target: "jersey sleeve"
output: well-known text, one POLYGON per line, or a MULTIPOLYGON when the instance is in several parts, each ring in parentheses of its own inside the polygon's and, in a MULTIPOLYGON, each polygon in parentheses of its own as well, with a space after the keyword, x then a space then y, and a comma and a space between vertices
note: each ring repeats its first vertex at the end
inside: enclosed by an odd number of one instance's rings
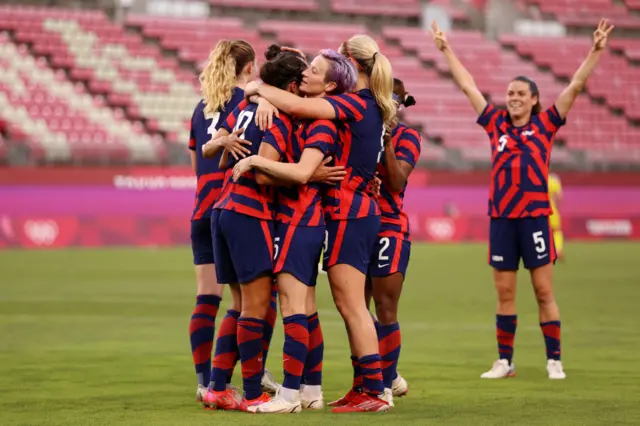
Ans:
POLYGON ((330 103, 334 110, 336 119, 340 121, 359 121, 363 119, 366 108, 366 103, 362 98, 355 94, 342 94, 338 95, 330 96, 323 98, 330 103))
POLYGON ((279 118, 274 117, 273 125, 265 131, 262 139, 262 143, 266 143, 272 146, 282 158, 286 154, 287 145, 290 140, 292 133, 292 125, 290 120, 286 116, 282 116, 279 118))
POLYGON ((193 121, 191 121, 190 126, 190 133, 188 147, 191 150, 195 151, 196 149, 196 141, 194 132, 193 127, 193 121))
POLYGON ((421 139, 420 135, 415 129, 407 128, 401 135, 396 146, 395 153, 397 159, 407 162, 413 167, 415 167, 419 159, 421 151, 421 139))
POLYGON ((227 117, 220 127, 221 128, 226 130, 227 132, 232 133, 237 121, 238 117, 240 113, 246 106, 247 102, 243 100, 227 117))
POLYGON ((309 126, 306 132, 306 137, 304 143, 304 149, 313 148, 320 150, 325 156, 330 154, 333 150, 334 145, 338 137, 336 124, 329 120, 317 120, 309 126))
POLYGON ((553 133, 558 132, 559 128, 566 124, 566 120, 561 117, 555 105, 554 105, 539 114, 540 121, 548 132, 553 133))
POLYGON ((501 111, 492 103, 488 103, 485 108, 480 115, 477 120, 477 124, 483 127, 487 132, 491 132, 495 130, 496 121, 501 111))

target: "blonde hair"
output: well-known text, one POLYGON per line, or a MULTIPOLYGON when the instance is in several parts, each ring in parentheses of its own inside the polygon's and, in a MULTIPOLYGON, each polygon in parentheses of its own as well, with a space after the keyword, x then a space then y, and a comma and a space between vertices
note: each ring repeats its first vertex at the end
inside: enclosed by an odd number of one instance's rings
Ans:
POLYGON ((396 108, 393 102, 393 72, 391 64, 385 55, 380 52, 377 43, 370 37, 366 35, 355 35, 345 42, 340 47, 340 52, 353 60, 357 63, 358 71, 365 74, 369 77, 369 87, 375 99, 377 104, 381 110, 385 127, 390 127, 396 114, 396 108))
POLYGON ((217 112, 224 109, 224 105, 230 100, 233 94, 233 90, 237 83, 237 78, 247 64, 255 61, 255 52, 252 46, 247 42, 243 40, 223 40, 219 41, 211 52, 203 70, 199 77, 201 87, 201 91, 205 104, 204 114, 208 116, 212 115, 217 112))

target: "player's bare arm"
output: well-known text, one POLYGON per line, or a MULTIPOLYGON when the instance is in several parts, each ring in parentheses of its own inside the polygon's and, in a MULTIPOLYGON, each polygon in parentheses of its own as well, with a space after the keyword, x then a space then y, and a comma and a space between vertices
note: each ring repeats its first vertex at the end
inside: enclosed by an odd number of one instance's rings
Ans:
POLYGON ((589 77, 592 73, 599 62, 603 52, 605 50, 609 35, 615 27, 606 20, 602 18, 593 34, 593 44, 587 56, 574 75, 570 83, 559 96, 555 104, 560 116, 564 119, 567 115, 579 93, 583 90, 589 77))
MULTIPOLYGON (((276 149, 268 143, 262 142, 259 148, 258 155, 247 158, 249 159, 254 158, 248 162, 251 166, 254 161, 258 160, 261 158, 273 162, 280 162, 280 155, 276 149)), ((256 182, 260 185, 283 186, 287 186, 290 184, 288 181, 280 179, 271 175, 266 174, 262 171, 258 169, 256 172, 256 182)), ((235 175, 235 166, 234 168, 234 177, 235 175)))
POLYGON ((314 148, 310 148, 304 150, 298 163, 284 163, 272 160, 262 156, 254 156, 241 160, 234 168, 234 180, 236 175, 236 168, 243 169, 247 167, 259 170, 264 173, 281 181, 287 182, 291 184, 307 184, 311 178, 314 172, 322 162, 324 158, 324 154, 319 150, 314 148), (244 165, 240 166, 241 163, 245 163, 244 165))
POLYGON ((481 114, 488 103, 478 88, 472 76, 459 60, 453 51, 443 31, 441 31, 436 21, 433 21, 431 33, 436 47, 444 54, 455 82, 467 97, 477 114, 481 114))
POLYGON ((227 151, 236 159, 243 158, 252 152, 245 145, 251 145, 250 141, 241 138, 240 136, 244 131, 243 127, 230 134, 226 129, 221 128, 217 132, 212 139, 212 140, 203 145, 203 158, 210 158, 215 157, 223 148, 227 151))
POLYGON ((413 169, 412 165, 405 161, 397 159, 392 142, 391 133, 385 133, 384 142, 385 168, 387 172, 387 176, 384 183, 388 187, 390 191, 396 192, 401 191, 404 187, 410 174, 413 169))
POLYGON ((245 89, 245 96, 249 97, 257 94, 271 103, 278 109, 291 115, 302 118, 331 119, 335 119, 335 111, 329 102, 321 98, 303 98, 289 92, 268 85, 262 82, 250 82, 245 89))

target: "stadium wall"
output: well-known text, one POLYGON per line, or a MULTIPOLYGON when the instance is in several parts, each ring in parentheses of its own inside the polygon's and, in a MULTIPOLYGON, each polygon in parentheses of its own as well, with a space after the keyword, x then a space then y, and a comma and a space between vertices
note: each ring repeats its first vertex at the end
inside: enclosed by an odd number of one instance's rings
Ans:
MULTIPOLYGON (((137 168, 103 169, 53 168, 38 169, 0 169, 0 248, 49 248, 73 246, 93 247, 115 245, 157 246, 189 244, 189 223, 196 180, 190 168, 137 168)), ((487 240, 488 222, 486 214, 488 172, 453 173, 418 170, 413 174, 406 195, 406 208, 410 218, 414 241, 450 242, 465 241, 483 241, 487 240)), ((564 186, 562 209, 563 228, 567 238, 584 240, 609 238, 640 239, 640 173, 567 173, 561 175, 564 186)))

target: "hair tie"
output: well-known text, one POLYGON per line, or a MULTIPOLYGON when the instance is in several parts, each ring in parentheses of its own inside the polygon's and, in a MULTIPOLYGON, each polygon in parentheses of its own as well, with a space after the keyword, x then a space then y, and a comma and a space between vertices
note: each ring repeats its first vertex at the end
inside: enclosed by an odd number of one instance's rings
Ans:
POLYGON ((375 63, 376 57, 377 56, 379 52, 375 52, 373 55, 373 60, 375 63))

